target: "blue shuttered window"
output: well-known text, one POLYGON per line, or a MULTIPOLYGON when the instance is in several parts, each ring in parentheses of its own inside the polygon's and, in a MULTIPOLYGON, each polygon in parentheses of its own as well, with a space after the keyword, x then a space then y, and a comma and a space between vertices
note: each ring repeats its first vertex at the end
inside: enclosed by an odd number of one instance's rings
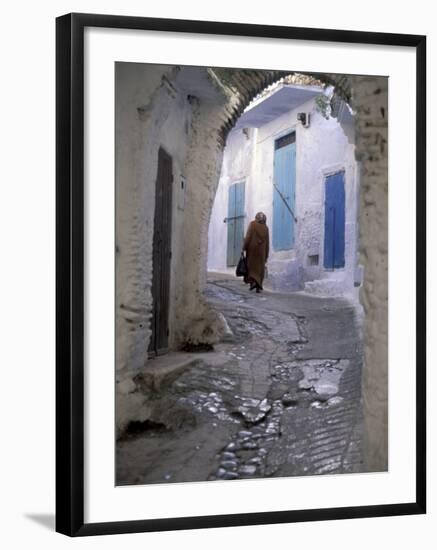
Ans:
POLYGON ((293 248, 294 244, 295 224, 294 216, 295 212, 296 163, 296 154, 295 131, 275 141, 274 162, 273 201, 273 234, 272 241, 274 250, 287 250, 293 248))
POLYGON ((237 265, 241 252, 244 236, 244 226, 245 190, 245 181, 231 185, 229 188, 228 203, 227 232, 227 266, 233 266, 237 265))

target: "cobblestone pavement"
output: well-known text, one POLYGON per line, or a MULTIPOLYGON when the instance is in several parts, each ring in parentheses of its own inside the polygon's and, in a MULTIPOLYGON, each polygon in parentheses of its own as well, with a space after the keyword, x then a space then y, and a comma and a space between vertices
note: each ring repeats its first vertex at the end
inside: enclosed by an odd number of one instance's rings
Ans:
POLYGON ((362 411, 361 406, 361 377, 362 359, 359 317, 355 307, 347 300, 314 297, 300 293, 287 294, 269 293, 254 294, 238 279, 212 274, 205 293, 209 302, 224 315, 233 333, 212 352, 199 354, 188 366, 157 389, 145 385, 153 411, 150 420, 137 426, 133 425, 130 433, 117 443, 117 484, 171 482, 348 473, 363 471, 361 456, 362 411))

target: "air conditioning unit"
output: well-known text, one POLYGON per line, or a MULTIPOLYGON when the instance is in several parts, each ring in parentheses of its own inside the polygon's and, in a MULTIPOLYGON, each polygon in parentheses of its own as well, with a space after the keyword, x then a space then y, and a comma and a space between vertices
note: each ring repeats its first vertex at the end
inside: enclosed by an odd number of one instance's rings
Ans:
POLYGON ((310 124, 310 115, 311 114, 302 112, 297 114, 297 120, 301 122, 301 123, 304 128, 308 128, 310 124))

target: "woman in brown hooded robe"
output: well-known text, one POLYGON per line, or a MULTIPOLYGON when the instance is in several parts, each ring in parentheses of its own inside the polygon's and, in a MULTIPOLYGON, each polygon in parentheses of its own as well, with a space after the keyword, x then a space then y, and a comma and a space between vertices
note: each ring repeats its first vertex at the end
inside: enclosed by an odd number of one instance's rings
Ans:
POLYGON ((262 286, 265 272, 265 265, 267 261, 269 253, 269 231, 266 222, 266 215, 262 212, 258 212, 255 217, 255 220, 251 221, 247 230, 243 245, 243 249, 246 253, 246 258, 248 270, 248 275, 244 278, 245 283, 250 283, 250 290, 256 288, 256 292, 260 292, 263 288, 262 286))

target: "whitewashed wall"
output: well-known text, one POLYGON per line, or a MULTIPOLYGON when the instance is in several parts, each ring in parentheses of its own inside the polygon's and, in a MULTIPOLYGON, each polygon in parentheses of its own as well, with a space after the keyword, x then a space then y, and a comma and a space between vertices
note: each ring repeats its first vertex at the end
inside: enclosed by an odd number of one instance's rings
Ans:
MULTIPOLYGON (((172 226, 172 243, 176 250, 181 233, 181 218, 178 214, 177 205, 178 181, 183 173, 188 141, 187 129, 190 125, 191 109, 185 98, 166 82, 165 75, 178 76, 172 67, 160 66, 147 67, 139 64, 121 63, 116 66, 116 305, 116 348, 118 425, 123 426, 125 422, 142 403, 143 399, 138 393, 131 393, 135 388, 131 376, 143 368, 147 360, 147 348, 151 332, 149 326, 152 303, 151 287, 152 277, 152 251, 155 199, 155 185, 157 170, 157 151, 161 145, 173 157, 174 184, 172 226), (159 94, 152 94, 156 89, 161 90, 159 94), (178 120, 183 120, 186 124, 179 124, 178 120)), ((175 298, 174 283, 175 278, 171 275, 170 304, 173 311, 175 298)), ((173 320, 170 316, 170 328, 173 320)))
POLYGON ((244 180, 246 184, 246 195, 245 202, 246 210, 245 229, 250 221, 246 216, 254 210, 247 207, 252 200, 252 189, 257 188, 253 179, 256 172, 255 160, 257 137, 256 139, 257 129, 239 130, 231 131, 227 139, 219 183, 213 205, 208 235, 208 269, 233 273, 235 268, 226 268, 227 224, 223 221, 228 215, 228 192, 229 186, 237 182, 244 180))
POLYGON ((215 331, 223 328, 221 318, 203 306, 199 291, 203 267, 201 219, 203 210, 212 199, 221 163, 221 151, 211 127, 217 127, 217 112, 224 100, 211 84, 204 69, 196 69, 129 63, 121 63, 116 65, 116 353, 117 381, 117 424, 121 430, 128 420, 134 417, 140 420, 148 416, 148 406, 132 379, 145 367, 150 336, 150 322, 152 306, 153 237, 158 150, 161 146, 171 155, 173 176, 171 245, 172 253, 170 280, 169 328, 169 346, 174 349, 186 337, 187 325, 194 335, 202 332, 204 324, 208 325, 209 338, 215 338, 215 331), (193 89, 199 94, 196 98, 192 94, 193 89), (181 180, 186 183, 182 191, 181 180), (203 323, 198 324, 199 315, 203 323), (205 162, 208 154, 211 160, 205 162))

